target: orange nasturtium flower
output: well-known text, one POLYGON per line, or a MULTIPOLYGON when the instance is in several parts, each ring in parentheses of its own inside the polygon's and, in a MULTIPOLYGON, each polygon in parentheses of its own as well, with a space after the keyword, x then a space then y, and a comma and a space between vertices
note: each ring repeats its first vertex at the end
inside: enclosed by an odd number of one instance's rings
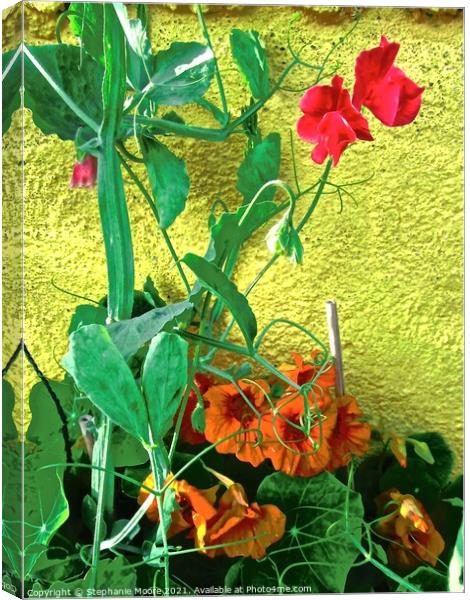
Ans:
POLYGON ((280 470, 291 476, 300 476, 307 477, 315 475, 324 470, 329 462, 331 454, 330 446, 328 441, 334 429, 336 421, 336 407, 326 391, 322 396, 314 389, 309 395, 308 402, 310 406, 310 430, 308 435, 299 428, 306 424, 304 396, 297 392, 287 392, 278 401, 272 418, 263 421, 262 428, 265 441, 265 454, 271 461, 276 470, 280 470), (322 415, 318 415, 312 395, 315 394, 316 402, 322 415))
POLYGON ((206 402, 205 418, 206 422, 205 435, 208 441, 214 443, 226 437, 232 435, 228 439, 218 444, 215 448, 221 454, 234 453, 239 460, 250 463, 256 468, 265 458, 263 451, 264 443, 255 429, 260 429, 263 418, 269 413, 270 407, 264 393, 269 393, 269 385, 262 380, 253 383, 239 381, 237 385, 246 397, 245 399, 237 387, 231 384, 213 386, 203 395, 206 402), (253 431, 243 432, 248 429, 253 431))
POLYGON ((362 456, 368 451, 371 434, 371 429, 368 423, 361 421, 362 413, 355 398, 351 396, 344 396, 342 397, 336 397, 337 413, 337 419, 336 424, 329 442, 331 449, 331 458, 328 466, 328 470, 335 470, 349 463, 353 455, 358 456, 362 456))
POLYGON ((382 493, 376 500, 379 512, 386 515, 376 527, 377 532, 384 537, 388 538, 391 542, 387 549, 390 565, 407 570, 413 569, 423 561, 435 566, 438 558, 443 551, 445 546, 444 540, 436 529, 423 504, 411 494, 402 494, 396 489, 391 489, 382 493))
POLYGON ((213 557, 225 554, 230 557, 243 556, 260 559, 266 555, 266 548, 281 539, 285 531, 286 517, 276 505, 260 505, 256 503, 248 503, 244 488, 238 483, 230 482, 231 484, 219 500, 217 514, 208 520, 201 512, 194 515, 194 523, 196 527, 195 536, 196 546, 209 557, 213 557), (205 547, 219 545, 220 544, 228 544, 223 547, 210 549, 205 547))
MULTIPOLYGON (((214 506, 219 485, 214 486, 208 489, 200 490, 184 480, 175 480, 169 485, 175 492, 175 498, 180 508, 172 513, 172 522, 166 536, 170 538, 175 535, 194 526, 193 519, 195 514, 201 515, 206 519, 212 519, 216 514, 216 510, 214 506)), ((157 502, 155 499, 147 510, 147 516, 151 521, 159 523, 159 516, 157 502)), ((138 498, 139 505, 143 504, 150 493, 146 489, 141 488, 138 498)), ((143 483, 146 486, 153 489, 155 486, 153 474, 149 474, 143 483)))
MULTIPOLYGON (((320 366, 310 363, 305 362, 300 354, 292 351, 292 356, 296 366, 290 365, 281 365, 279 370, 290 379, 299 385, 303 385, 311 381, 320 370, 320 366)), ((316 381, 315 384, 325 389, 335 385, 335 381, 336 373, 334 365, 330 363, 322 372, 316 381)), ((315 350, 311 354, 313 360, 319 354, 320 350, 315 350)))

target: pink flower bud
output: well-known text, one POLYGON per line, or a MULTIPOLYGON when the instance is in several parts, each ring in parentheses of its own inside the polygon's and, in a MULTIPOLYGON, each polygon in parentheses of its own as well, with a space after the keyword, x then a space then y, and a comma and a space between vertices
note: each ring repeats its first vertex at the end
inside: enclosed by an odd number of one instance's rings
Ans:
POLYGON ((97 159, 93 156, 87 155, 81 163, 77 161, 74 165, 72 176, 70 182, 70 188, 91 188, 96 184, 97 174, 97 159))

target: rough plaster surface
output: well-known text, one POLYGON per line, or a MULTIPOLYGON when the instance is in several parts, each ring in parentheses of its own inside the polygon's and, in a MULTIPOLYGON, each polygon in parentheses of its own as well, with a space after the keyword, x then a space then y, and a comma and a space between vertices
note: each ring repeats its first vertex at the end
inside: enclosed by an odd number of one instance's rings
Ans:
MULTIPOLYGON (((368 412, 401 432, 440 430, 460 455, 463 436, 463 278, 463 12, 381 8, 363 10, 360 25, 346 46, 337 51, 332 62, 349 87, 353 84, 354 60, 360 50, 376 45, 382 34, 402 44, 396 64, 426 89, 421 114, 412 126, 388 130, 371 116, 372 143, 359 143, 348 149, 329 180, 338 183, 373 177, 371 181, 354 189, 357 205, 348 198, 340 215, 337 196, 325 195, 304 233, 305 263, 299 268, 280 260, 249 298, 262 328, 273 317, 288 316, 327 340, 324 301, 334 298, 339 304, 347 389, 357 397, 368 412)), ((73 144, 43 135, 25 115, 25 333, 27 342, 41 368, 49 377, 61 377, 58 360, 67 348, 66 329, 77 300, 52 288, 51 280, 69 291, 96 299, 106 292, 106 273, 95 191, 67 189, 74 158, 73 144)), ((170 144, 179 155, 186 156, 192 191, 185 212, 169 231, 178 253, 205 251, 207 236, 207 210, 217 196, 234 208, 240 200, 235 188, 236 172, 244 153, 243 139, 235 137, 218 145, 190 140, 175 140, 170 144)), ((287 23, 295 10, 287 7, 250 7, 228 10, 218 7, 207 12, 207 20, 226 84, 230 109, 235 116, 250 98, 230 64, 229 32, 232 27, 258 29, 267 45, 273 77, 281 71, 288 59, 286 44, 287 23)), ((176 272, 139 193, 129 184, 127 188, 135 249, 137 287, 150 273, 164 296, 177 301, 183 293, 176 272)), ((297 8, 301 16, 292 33, 296 48, 306 42, 305 59, 316 63, 351 25, 352 12, 348 9, 322 11, 297 8)), ((285 91, 278 93, 260 114, 262 132, 281 131, 283 143, 282 178, 294 182, 287 135, 299 116, 298 94, 285 91)), ((186 40, 201 39, 194 14, 184 7, 151 6, 153 49, 163 49, 174 39, 186 40)), ((267 339, 263 350, 270 360, 285 363, 291 350, 309 352, 309 343, 294 330, 279 326, 267 339)), ((26 7, 26 30, 29 43, 51 43, 56 14, 26 7)), ((246 250, 236 279, 243 288, 268 259, 262 232, 246 250)), ((310 146, 296 140, 299 176, 303 187, 315 182, 322 170, 309 159, 310 146)), ((313 74, 298 68, 287 83, 292 88, 307 86, 313 74)), ((179 111, 188 122, 209 124, 205 116, 192 106, 179 111)), ((16 302, 11 284, 4 288, 5 302, 16 302)), ((5 165, 6 186, 14 171, 5 165)), ((8 36, 9 18, 4 23, 8 36)), ((217 99, 215 86, 210 95, 217 99)))

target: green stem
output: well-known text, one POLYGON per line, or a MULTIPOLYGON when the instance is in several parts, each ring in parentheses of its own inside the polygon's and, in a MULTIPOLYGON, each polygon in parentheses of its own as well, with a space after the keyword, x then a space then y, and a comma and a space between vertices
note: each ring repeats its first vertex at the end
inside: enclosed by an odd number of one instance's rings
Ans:
MULTIPOLYGON (((92 553, 91 581, 90 586, 95 590, 98 574, 98 568, 100 557, 100 546, 102 534, 102 517, 104 513, 105 505, 105 497, 109 483, 106 471, 99 480, 98 493, 96 508, 96 516, 93 541, 92 553)), ((112 433, 112 424, 109 418, 104 416, 102 430, 103 442, 102 450, 100 454, 101 463, 104 467, 105 471, 109 468, 110 448, 112 433)))
POLYGON ((302 219, 296 229, 297 233, 300 233, 303 228, 310 218, 316 207, 317 206, 322 194, 327 181, 328 176, 332 166, 332 158, 329 158, 327 162, 323 173, 320 179, 320 182, 317 191, 313 200, 310 206, 304 215, 302 219))
POLYGON ((188 125, 164 119, 159 119, 137 115, 124 117, 123 122, 125 125, 132 126, 139 124, 151 130, 178 135, 178 136, 216 142, 223 142, 243 124, 246 120, 263 107, 266 103, 279 88, 292 69, 298 64, 297 61, 292 61, 284 70, 266 98, 256 102, 246 111, 242 115, 226 126, 222 128, 207 128, 188 125))
POLYGON ((201 9, 201 5, 196 5, 196 10, 200 26, 204 37, 208 46, 211 50, 213 54, 214 58, 215 76, 219 92, 223 113, 228 116, 228 109, 223 83, 218 65, 218 61, 213 48, 208 30, 206 24, 204 16, 201 9))
POLYGON ((231 352, 245 356, 249 357, 253 356, 249 349, 242 346, 237 345, 218 340, 214 338, 210 338, 187 331, 186 330, 174 329, 174 332, 182 337, 187 339, 193 341, 205 344, 209 346, 219 348, 231 352))
MULTIPOLYGON (((169 559, 167 533, 164 524, 165 523, 162 499, 162 492, 156 496, 157 506, 158 509, 161 534, 163 548, 164 572, 165 586, 164 595, 169 595, 170 582, 169 571, 169 559)), ((156 487, 160 490, 163 488, 164 483, 158 463, 158 459, 155 454, 153 449, 149 449, 148 453, 150 459, 152 471, 156 487)))
POLYGON ((180 262, 179 258, 175 250, 167 231, 160 227, 158 211, 152 198, 139 178, 123 157, 119 155, 121 163, 132 180, 141 192, 150 208, 155 219, 159 230, 169 251, 183 283, 188 294, 188 296, 191 292, 191 288, 180 262))
POLYGON ((169 461, 171 465, 176 450, 176 446, 178 441, 183 419, 186 409, 194 378, 198 367, 199 361, 200 345, 197 344, 194 352, 194 356, 192 362, 188 377, 188 381, 186 387, 179 411, 176 424, 174 430, 172 441, 169 452, 169 461))
MULTIPOLYGON (((112 4, 104 4, 102 8, 103 12, 103 41, 105 70, 102 83, 103 119, 98 132, 101 140, 101 150, 98 162, 98 199, 103 232, 108 274, 108 321, 130 318, 133 306, 134 288, 134 265, 131 233, 123 182, 118 153, 114 146, 121 119, 126 87, 125 42, 123 32, 112 4)), ((114 508, 106 505, 113 496, 114 480, 103 474, 98 483, 97 507, 93 542, 90 587, 95 590, 97 582, 100 557, 101 525, 105 508, 109 514, 114 508)), ((100 456, 101 465, 107 471, 112 459, 110 450, 112 431, 112 421, 103 414, 102 445, 100 456)))

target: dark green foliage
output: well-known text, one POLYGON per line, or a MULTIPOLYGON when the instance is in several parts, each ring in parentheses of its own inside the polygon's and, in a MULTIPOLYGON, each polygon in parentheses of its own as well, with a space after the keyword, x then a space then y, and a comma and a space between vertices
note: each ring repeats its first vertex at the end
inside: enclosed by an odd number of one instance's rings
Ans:
MULTIPOLYGON (((27 46, 28 50, 59 87, 87 116, 98 124, 101 120, 102 116, 101 83, 103 76, 103 67, 97 63, 85 52, 81 52, 79 47, 62 45, 27 46)), ((52 88, 25 52, 24 66, 25 106, 31 110, 34 122, 44 134, 55 134, 64 140, 74 140, 78 129, 86 125, 66 103, 58 92, 52 88)))
MULTIPOLYGON (((344 592, 347 575, 358 554, 357 545, 361 538, 361 528, 363 513, 362 501, 358 494, 350 491, 331 474, 326 473, 310 478, 290 477, 282 473, 276 473, 264 479, 258 490, 257 499, 260 504, 275 504, 287 515, 286 536, 268 552, 269 561, 263 562, 263 571, 269 579, 275 577, 272 562, 276 565, 278 585, 309 585, 312 592, 344 592)), ((242 567, 242 573, 246 578, 251 572, 257 577, 256 572, 249 568, 252 559, 243 559, 243 563, 249 563, 247 572, 242 567)))
POLYGON ((454 459, 452 452, 440 434, 434 432, 412 435, 415 439, 426 442, 435 461, 432 465, 425 461, 412 450, 412 445, 407 442, 408 458, 408 465, 406 469, 402 468, 396 460, 390 459, 390 465, 384 472, 380 479, 380 487, 381 491, 396 487, 401 493, 414 495, 424 503, 427 509, 431 510, 439 498, 441 489, 448 483, 452 468, 454 459))
MULTIPOLYGON (((447 577, 435 569, 429 566, 421 566, 405 577, 405 581, 412 583, 415 586, 422 592, 434 592, 439 591, 444 592, 448 591, 447 584, 447 577)), ((398 592, 404 592, 408 591, 402 584, 395 590, 398 592)))

